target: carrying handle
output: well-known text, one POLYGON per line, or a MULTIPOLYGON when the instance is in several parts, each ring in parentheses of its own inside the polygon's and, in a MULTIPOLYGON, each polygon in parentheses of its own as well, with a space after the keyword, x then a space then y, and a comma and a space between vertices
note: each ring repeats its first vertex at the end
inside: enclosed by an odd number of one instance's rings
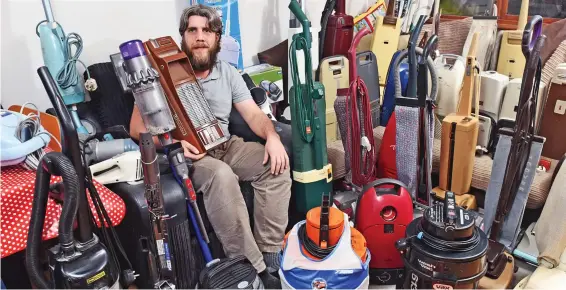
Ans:
POLYGON ((354 81, 358 76, 357 74, 356 57, 356 49, 359 43, 364 36, 370 34, 370 30, 366 27, 363 28, 363 29, 358 32, 354 38, 348 51, 349 58, 350 78, 350 82, 354 81))
MULTIPOLYGON (((402 187, 406 189, 408 188, 405 184, 398 180, 389 178, 381 178, 383 179, 378 179, 371 182, 364 186, 362 192, 366 192, 369 188, 375 188, 381 185, 385 185, 387 184, 394 185, 396 189, 397 188, 402 187)), ((391 192, 391 188, 387 190, 376 190, 376 194, 378 195, 387 194, 394 194, 399 195, 399 191, 393 188, 394 192, 391 192)))
POLYGON ((534 15, 531 19, 525 26, 524 28, 522 40, 522 51, 525 57, 529 58, 528 57, 531 53, 535 45, 537 40, 542 33, 543 18, 539 15, 534 15))
POLYGON ((421 59, 421 64, 425 64, 426 63, 426 59, 430 56, 429 55, 438 41, 438 36, 436 35, 432 35, 428 40, 426 44, 423 49, 423 55, 421 59))
POLYGON ((416 98, 417 94, 417 63, 418 65, 416 50, 417 42, 418 38, 426 19, 426 15, 421 15, 416 25, 411 34, 408 44, 408 55, 409 73, 409 77, 407 87, 407 92, 406 94, 408 98, 416 98))

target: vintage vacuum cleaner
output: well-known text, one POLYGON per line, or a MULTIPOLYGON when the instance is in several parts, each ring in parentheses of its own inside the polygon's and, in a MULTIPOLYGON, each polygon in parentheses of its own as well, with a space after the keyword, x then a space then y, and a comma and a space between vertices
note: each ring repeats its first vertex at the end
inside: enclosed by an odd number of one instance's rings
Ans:
POLYGON ((409 289, 475 289, 487 270, 487 262, 486 257, 488 246, 488 240, 486 234, 475 225, 475 214, 456 205, 455 196, 453 192, 447 192, 443 202, 437 202, 432 206, 426 209, 423 216, 416 219, 409 224, 406 231, 406 238, 401 239, 397 242, 396 246, 402 256, 406 269, 405 281, 402 288, 409 289))
MULTIPOLYGON (((124 66, 132 92, 140 110, 144 124, 152 136, 156 136, 164 149, 175 179, 185 195, 187 212, 198 241, 206 267, 200 273, 198 277, 198 288, 205 288, 226 289, 233 288, 262 289, 263 285, 253 265, 243 256, 221 259, 213 259, 208 243, 209 243, 208 235, 197 205, 197 197, 190 176, 190 163, 185 159, 180 142, 173 143, 172 132, 176 127, 163 90, 159 78, 163 77, 151 64, 141 40, 131 40, 120 45, 120 50, 124 59, 124 66)), ((173 242, 171 246, 173 259, 170 264, 167 260, 159 263, 162 268, 165 263, 167 270, 174 268, 176 279, 175 288, 191 288, 194 282, 190 273, 193 269, 186 266, 191 245, 181 242, 183 237, 176 234, 185 236, 190 234, 188 222, 182 222, 182 228, 177 232, 165 227, 161 229, 167 229, 170 236, 169 243, 173 242)), ((163 231, 156 236, 158 237, 168 238, 163 231)), ((164 275, 161 280, 172 279, 164 275)), ((162 249, 166 249, 165 243, 162 249)), ((166 238, 162 241, 167 242, 166 238)))
POLYGON ((55 109, 63 127, 63 131, 66 142, 62 153, 48 153, 42 159, 37 171, 33 206, 28 237, 28 247, 26 251, 27 271, 34 286, 44 288, 75 288, 90 289, 128 287, 137 277, 114 231, 112 224, 89 174, 85 174, 84 156, 81 152, 78 134, 70 115, 62 99, 58 88, 47 67, 38 68, 38 74, 55 109), (39 248, 42 241, 43 224, 50 191, 56 191, 63 200, 63 208, 59 226, 59 243, 49 250, 49 270, 53 281, 46 281, 39 259, 39 248), (96 224, 87 202, 85 186, 88 186, 89 193, 95 207, 97 216, 102 226, 99 231, 102 241, 93 233, 91 221, 96 224), (50 175, 62 176, 64 182, 50 186, 50 175), (78 223, 78 241, 72 236, 76 216, 78 223), (125 261, 128 267, 123 272, 120 267, 119 254, 125 261))
POLYGON ((322 205, 309 210, 304 220, 294 225, 292 229, 285 235, 281 256, 279 274, 283 289, 367 289, 369 285, 368 264, 371 260, 371 255, 366 246, 366 240, 363 235, 349 224, 348 215, 331 206, 330 194, 324 194, 322 198, 322 205))
POLYGON ((321 23, 321 31, 320 35, 324 37, 320 39, 321 41, 322 45, 318 45, 323 49, 319 51, 321 61, 323 58, 340 55, 345 56, 349 53, 350 45, 354 36, 354 21, 353 16, 346 14, 346 0, 327 0, 326 4, 329 9, 325 10, 331 13, 334 9, 334 14, 330 14, 326 20, 324 12, 321 23), (333 7, 330 6, 334 3, 333 7))
POLYGON ((37 170, 36 175, 35 189, 26 252, 26 267, 31 281, 34 286, 44 289, 56 288, 61 289, 77 288, 86 289, 118 289, 119 269, 106 247, 100 242, 96 236, 87 244, 80 243, 75 240, 73 234, 73 227, 76 215, 79 208, 80 192, 80 180, 71 161, 63 154, 59 152, 49 152, 41 159, 41 163, 37 170), (61 176, 64 190, 63 206, 59 222, 58 244, 49 249, 49 271, 53 281, 46 281, 43 269, 39 260, 42 255, 40 251, 49 192, 51 176, 61 176))
POLYGON ((380 285, 395 285, 400 288, 404 279, 404 265, 400 255, 395 246, 397 241, 405 237, 406 228, 413 219, 413 203, 406 186, 397 180, 384 178, 370 182, 364 188, 361 195, 356 202, 356 211, 354 227, 360 231, 367 241, 367 246, 372 256, 369 267, 370 283, 380 285))
POLYGON ((332 166, 328 161, 326 146, 326 118, 325 114, 326 109, 323 84, 313 81, 312 73, 310 21, 309 21, 296 0, 292 0, 288 7, 302 25, 304 31, 294 35, 289 54, 291 64, 290 69, 293 85, 290 90, 289 102, 291 110, 292 141, 293 147, 293 172, 292 172, 294 192, 296 200, 296 211, 305 214, 319 203, 322 194, 332 192, 332 166), (305 75, 305 82, 301 83, 299 76, 299 69, 297 61, 297 56, 302 49, 305 61, 304 71, 305 75))
POLYGON ((380 177, 386 176, 392 178, 397 179, 406 185, 414 201, 418 204, 428 207, 431 203, 431 189, 430 173, 432 169, 432 145, 434 133, 434 102, 438 91, 436 71, 432 59, 429 55, 437 39, 436 34, 427 40, 424 50, 416 47, 419 34, 427 16, 422 15, 414 29, 409 40, 408 49, 402 50, 400 54, 395 60, 393 77, 395 82, 395 109, 388 122, 381 145, 380 157, 387 156, 386 152, 390 152, 389 157, 379 161, 380 177), (408 57, 409 76, 406 92, 403 95, 399 73, 401 61, 408 57), (429 93, 428 84, 429 72, 432 86, 429 93), (416 58, 420 55, 420 61, 416 58))
POLYGON ((479 129, 479 103, 480 81, 479 74, 481 70, 477 61, 476 54, 479 38, 479 31, 473 36, 466 60, 465 72, 456 111, 446 115, 442 121, 442 130, 439 172, 439 186, 433 189, 436 198, 443 199, 446 191, 453 192, 456 196, 456 200, 459 206, 469 209, 477 209, 476 200, 474 195, 468 194, 471 186, 473 168, 479 129), (475 114, 472 116, 472 107, 475 107, 475 114), (472 100, 475 100, 475 105, 472 105, 472 100))
POLYGON ((354 188, 354 190, 360 192, 363 186, 375 179, 376 159, 376 150, 373 135, 373 127, 368 89, 365 83, 357 73, 356 58, 356 48, 362 38, 370 33, 369 29, 365 27, 357 33, 353 40, 349 50, 349 74, 350 86, 346 89, 339 89, 337 92, 337 97, 334 103, 334 109, 337 115, 338 125, 345 154, 345 159, 346 169, 351 177, 351 184, 354 188))
MULTIPOLYGON (((73 123, 81 135, 89 133, 82 123, 78 115, 76 105, 85 101, 85 91, 76 67, 77 62, 83 63, 78 59, 82 50, 82 38, 76 33, 65 34, 61 25, 55 21, 52 10, 50 0, 42 0, 46 19, 37 24, 36 33, 40 39, 43 58, 45 65, 49 70, 50 74, 56 78, 56 84, 64 102, 69 108, 72 117, 73 123), (71 47, 74 45, 76 49, 75 55, 72 55, 71 47)), ((84 86, 90 91, 95 90, 97 86, 95 80, 89 77, 84 86)))
POLYGON ((545 141, 544 137, 535 135, 535 124, 537 103, 542 71, 542 62, 540 54, 546 40, 546 36, 542 34, 543 17, 535 14, 523 29, 522 48, 526 63, 524 68, 515 124, 513 128, 500 128, 497 148, 494 157, 493 168, 486 194, 483 230, 489 234, 489 249, 487 254, 488 268, 486 275, 480 282, 480 289, 501 289, 510 287, 514 270, 514 260, 510 252, 517 246, 520 225, 527 202, 529 193, 545 141))

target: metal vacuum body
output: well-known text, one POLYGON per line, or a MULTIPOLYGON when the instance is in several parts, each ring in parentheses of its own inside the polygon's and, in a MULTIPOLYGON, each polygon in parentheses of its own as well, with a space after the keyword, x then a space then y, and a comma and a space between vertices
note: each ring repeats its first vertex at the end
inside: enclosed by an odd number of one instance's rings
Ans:
POLYGON ((487 270, 487 260, 486 255, 489 243, 486 234, 475 225, 475 217, 473 213, 457 206, 455 200, 454 193, 447 191, 446 198, 443 203, 438 202, 425 210, 424 215, 412 221, 408 226, 406 232, 407 238, 399 240, 396 246, 401 253, 405 264, 406 272, 403 288, 408 289, 473 289, 477 288, 479 281, 485 274, 487 270))

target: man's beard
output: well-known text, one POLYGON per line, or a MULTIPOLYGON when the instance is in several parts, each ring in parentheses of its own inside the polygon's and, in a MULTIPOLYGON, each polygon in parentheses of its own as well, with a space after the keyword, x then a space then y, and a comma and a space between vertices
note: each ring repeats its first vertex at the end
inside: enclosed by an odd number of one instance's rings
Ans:
MULTIPOLYGON (((219 44, 216 44, 208 48, 208 52, 206 56, 200 56, 195 55, 191 49, 189 49, 184 45, 183 50, 187 55, 190 61, 193 70, 198 71, 205 71, 211 69, 217 60, 217 56, 219 52, 219 44)), ((184 44, 184 40, 183 43, 184 44)))

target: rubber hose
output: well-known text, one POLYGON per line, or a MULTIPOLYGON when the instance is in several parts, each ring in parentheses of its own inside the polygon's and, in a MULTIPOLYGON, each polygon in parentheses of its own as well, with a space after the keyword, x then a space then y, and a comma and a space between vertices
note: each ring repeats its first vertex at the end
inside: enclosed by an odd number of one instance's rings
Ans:
POLYGON ((51 175, 60 176, 62 177, 64 189, 64 202, 59 223, 59 242, 64 251, 74 245, 73 230, 73 226, 75 217, 78 210, 78 202, 79 182, 77 174, 70 160, 63 154, 59 152, 48 152, 42 159, 36 173, 35 189, 28 235, 26 255, 26 267, 32 283, 38 287, 43 288, 51 288, 48 283, 44 278, 43 271, 39 261, 39 249, 42 241, 44 221, 45 220, 51 175))
POLYGON ((498 60, 500 50, 500 46, 503 34, 504 31, 499 31, 497 34, 495 42, 490 59, 489 68, 489 70, 495 71, 497 70, 498 60))
MULTIPOLYGON (((395 60, 393 67, 394 68, 394 72, 395 96, 397 98, 402 96, 402 88, 400 78, 400 64, 402 60, 408 56, 408 51, 409 50, 405 49, 400 52, 398 56, 395 60)), ((434 102, 436 98, 438 91, 438 77, 435 69, 434 62, 430 56, 429 56, 426 63, 429 71, 432 83, 431 92, 428 99, 434 102)), ((423 49, 417 46, 415 49, 417 55, 423 55, 423 49)))

